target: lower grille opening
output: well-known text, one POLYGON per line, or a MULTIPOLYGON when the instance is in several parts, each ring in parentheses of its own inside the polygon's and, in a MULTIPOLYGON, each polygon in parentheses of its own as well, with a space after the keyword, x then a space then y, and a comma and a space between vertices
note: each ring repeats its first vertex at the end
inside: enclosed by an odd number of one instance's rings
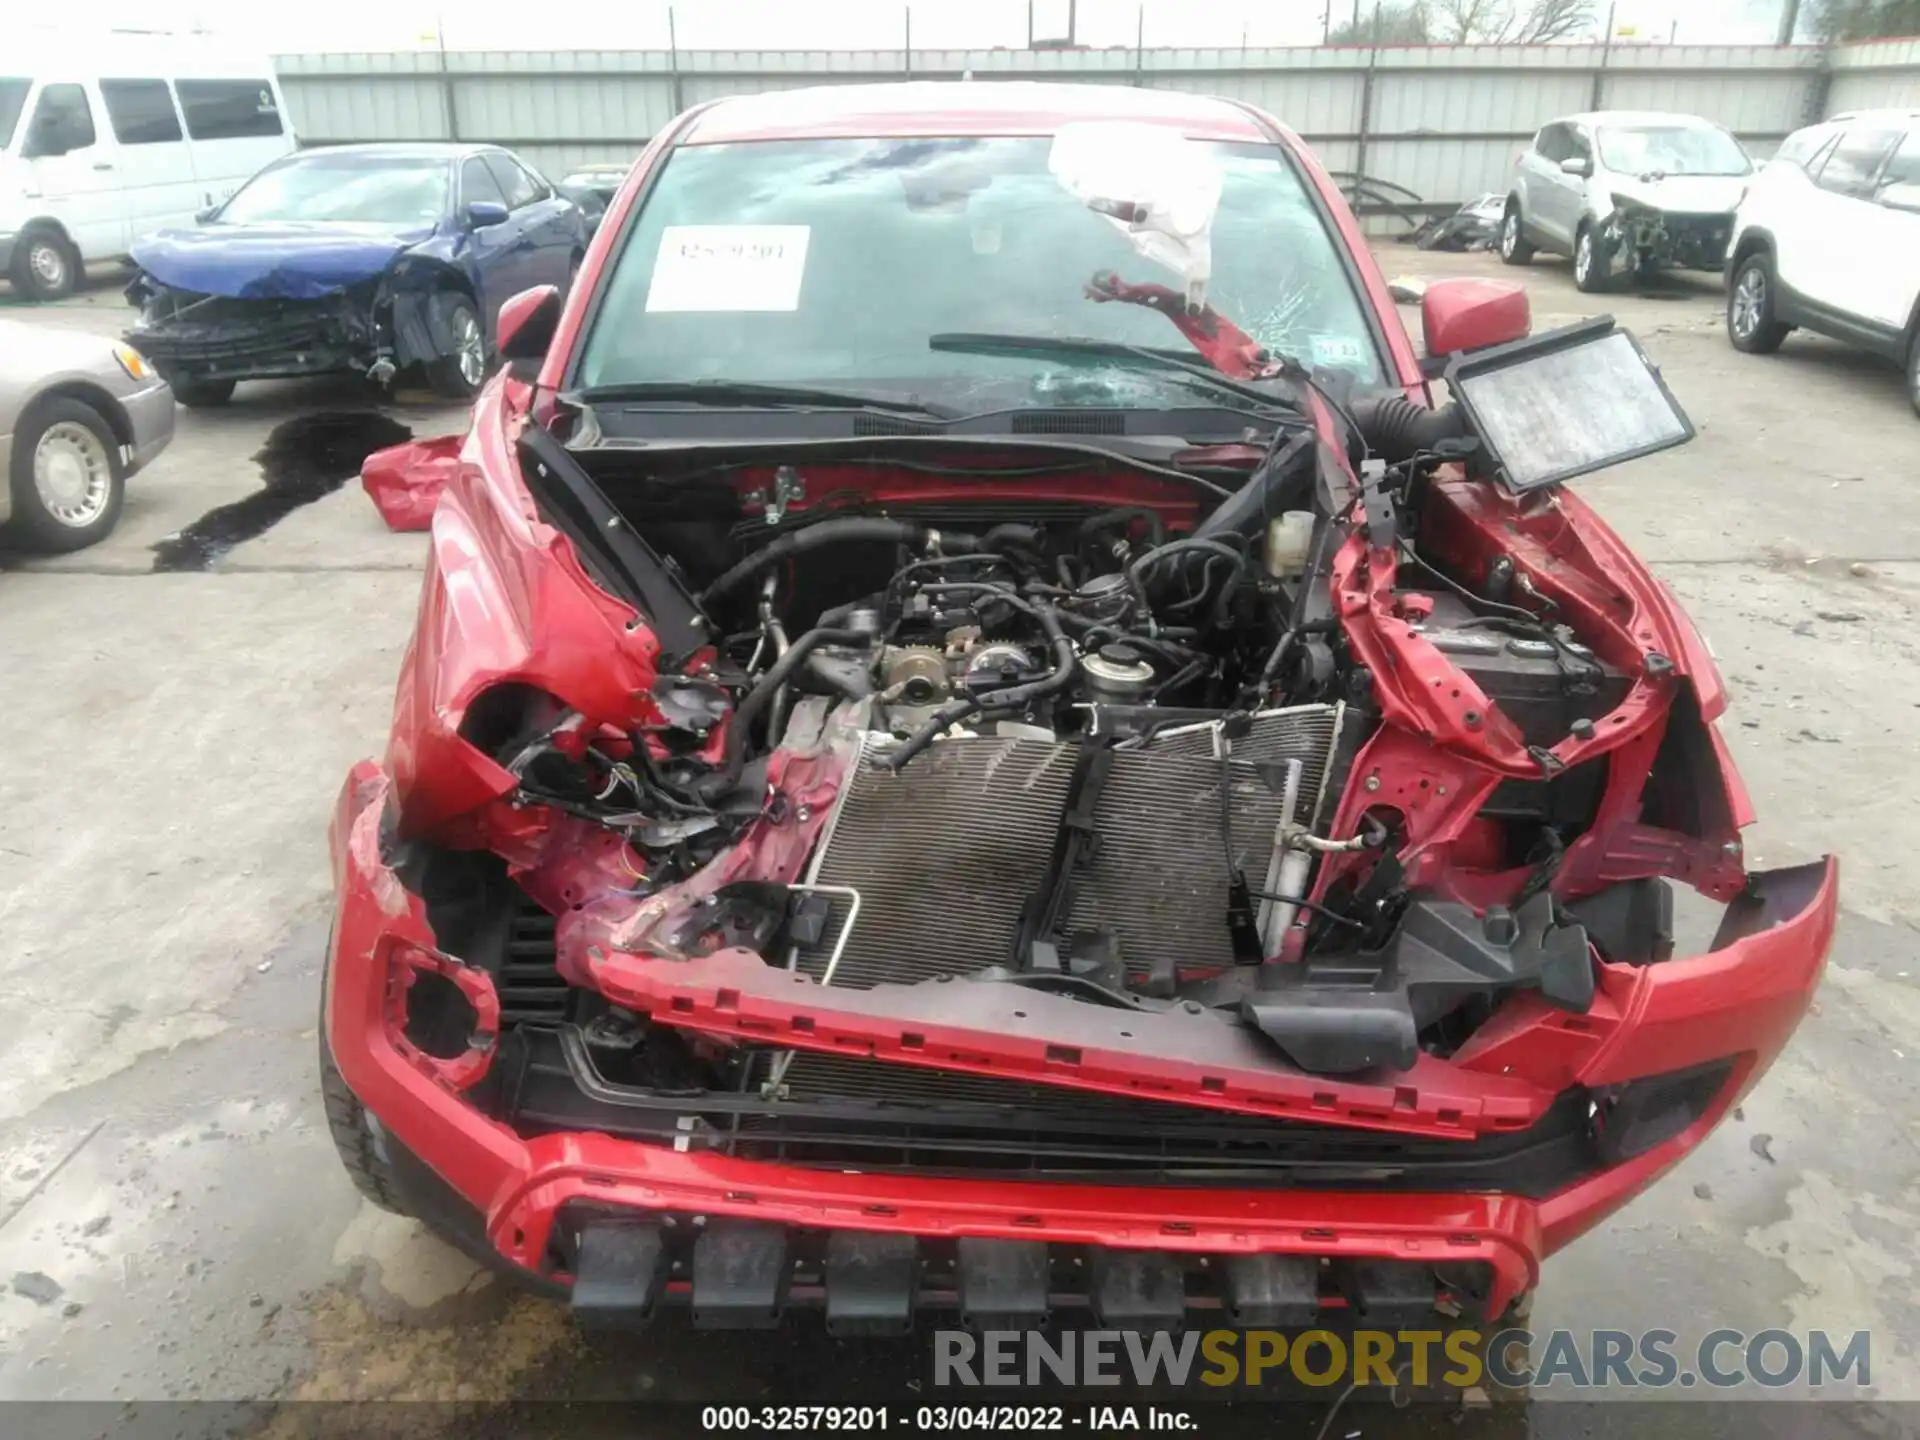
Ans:
POLYGON ((510 922, 504 956, 494 981, 501 1011, 500 1022, 503 1030, 526 1024, 557 1024, 565 1018, 572 990, 557 971, 555 940, 556 919, 529 898, 520 896, 510 922))
POLYGON ((1446 1140, 1223 1112, 1166 1101, 1122 1098, 826 1055, 795 1054, 777 1094, 765 1093, 778 1053, 752 1050, 736 1058, 733 1089, 667 1089, 614 1084, 601 1073, 579 1028, 524 1028, 506 1037, 494 1071, 493 1112, 524 1136, 587 1130, 676 1148, 811 1168, 1061 1182, 1509 1193, 1539 1198, 1598 1168, 1585 1091, 1568 1091, 1528 1130, 1446 1140))

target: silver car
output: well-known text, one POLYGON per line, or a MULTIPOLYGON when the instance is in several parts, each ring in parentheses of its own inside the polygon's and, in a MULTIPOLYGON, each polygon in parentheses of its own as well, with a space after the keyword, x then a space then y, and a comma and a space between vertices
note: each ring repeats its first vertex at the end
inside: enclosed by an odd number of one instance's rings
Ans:
POLYGON ((1740 142, 1727 131, 1698 116, 1660 112, 1608 111, 1574 115, 1545 124, 1517 160, 1501 228, 1500 251, 1506 263, 1524 266, 1538 249, 1572 256, 1575 282, 1582 291, 1600 291, 1620 275, 1644 276, 1659 269, 1675 267, 1718 271, 1722 267, 1736 210, 1755 169, 1740 142))
POLYGON ((104 538, 118 521, 126 480, 163 450, 173 436, 175 401, 171 389, 130 345, 96 336, 0 319, 0 452, 8 463, 8 483, 0 488, 0 517, 7 542, 42 551, 62 552, 78 549, 104 538))

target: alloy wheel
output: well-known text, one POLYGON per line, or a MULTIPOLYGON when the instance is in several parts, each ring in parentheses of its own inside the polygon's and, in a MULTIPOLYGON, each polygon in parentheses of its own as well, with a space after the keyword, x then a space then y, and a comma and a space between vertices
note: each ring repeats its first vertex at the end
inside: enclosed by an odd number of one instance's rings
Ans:
POLYGON ((1519 239, 1519 217, 1517 211, 1510 210, 1505 218, 1501 234, 1501 249, 1503 257, 1510 258, 1516 251, 1519 239))
POLYGON ((1576 282, 1583 287, 1589 282, 1594 263, 1593 243, 1590 231, 1583 231, 1577 240, 1574 266, 1576 282))
POLYGON ((100 438, 84 425, 63 420, 48 428, 36 446, 33 459, 33 478, 37 494, 50 515, 62 525, 80 530, 96 522, 109 506, 112 493, 112 462, 100 438))
POLYGON ((1742 272, 1737 281, 1730 320, 1735 336, 1743 341, 1751 340, 1758 330, 1765 310, 1767 298, 1765 276, 1760 266, 1751 265, 1742 272))
POLYGON ((462 309, 459 314, 455 328, 456 352, 460 374, 469 386, 478 387, 485 377, 485 361, 484 344, 477 318, 470 310, 462 309))

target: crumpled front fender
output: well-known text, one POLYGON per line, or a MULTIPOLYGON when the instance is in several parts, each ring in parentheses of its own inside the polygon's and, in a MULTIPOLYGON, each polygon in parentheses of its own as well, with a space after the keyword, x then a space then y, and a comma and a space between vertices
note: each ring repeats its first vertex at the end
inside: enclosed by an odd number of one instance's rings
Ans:
POLYGON ((587 717, 627 729, 658 718, 651 697, 660 646, 633 610, 592 583, 567 539, 540 519, 519 477, 515 446, 526 386, 503 374, 480 393, 467 435, 410 444, 375 454, 362 482, 386 519, 416 528, 424 517, 431 535, 415 632, 398 683, 387 764, 395 783, 400 833, 411 838, 457 822, 476 823, 475 812, 513 789, 513 776, 461 734, 474 700, 492 687, 511 685, 542 693, 587 717))

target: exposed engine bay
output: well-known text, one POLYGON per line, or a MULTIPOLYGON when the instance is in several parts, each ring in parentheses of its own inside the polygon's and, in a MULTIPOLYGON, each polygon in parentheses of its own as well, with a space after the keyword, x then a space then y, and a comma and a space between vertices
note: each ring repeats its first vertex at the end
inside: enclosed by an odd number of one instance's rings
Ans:
MULTIPOLYGON (((595 733, 574 713, 520 716, 497 755, 515 779, 517 804, 550 806, 621 836, 632 897, 708 887, 695 907, 666 913, 646 948, 694 956, 741 949, 839 992, 980 981, 1107 1012, 1225 1020, 1305 1072, 1399 1071, 1460 1045, 1509 993, 1525 989, 1572 1013, 1594 999, 1591 941, 1623 954, 1661 944, 1664 893, 1614 897, 1590 930, 1547 887, 1602 803, 1607 761, 1565 766, 1552 747, 1589 738, 1634 682, 1509 555, 1465 566, 1445 542, 1458 502, 1435 473, 1463 451, 1456 416, 1392 399, 1362 405, 1354 418, 1381 459, 1366 468, 1373 551, 1398 565, 1390 616, 1436 656, 1436 678, 1465 676, 1490 709, 1460 723, 1506 736, 1529 773, 1494 786, 1473 837, 1497 904, 1421 892, 1409 874, 1406 798, 1342 805, 1357 758, 1380 729, 1375 673, 1338 617, 1339 566, 1355 528, 1310 432, 1277 439, 1239 487, 1159 484, 1118 505, 1082 483, 1078 499, 1021 500, 1017 484, 976 500, 917 499, 914 474, 842 463, 746 465, 675 476, 618 449, 567 453, 545 436, 530 442, 522 463, 546 477, 583 459, 618 513, 603 519, 579 507, 566 525, 589 556, 588 536, 621 531, 651 558, 647 608, 666 650, 653 696, 662 720, 645 733, 595 733), (727 862, 751 836, 796 820, 813 829, 787 883, 770 884, 727 862), (832 775, 821 815, 791 781, 796 765, 832 775)), ((796 1060, 766 1061, 777 1084, 796 1060)))

